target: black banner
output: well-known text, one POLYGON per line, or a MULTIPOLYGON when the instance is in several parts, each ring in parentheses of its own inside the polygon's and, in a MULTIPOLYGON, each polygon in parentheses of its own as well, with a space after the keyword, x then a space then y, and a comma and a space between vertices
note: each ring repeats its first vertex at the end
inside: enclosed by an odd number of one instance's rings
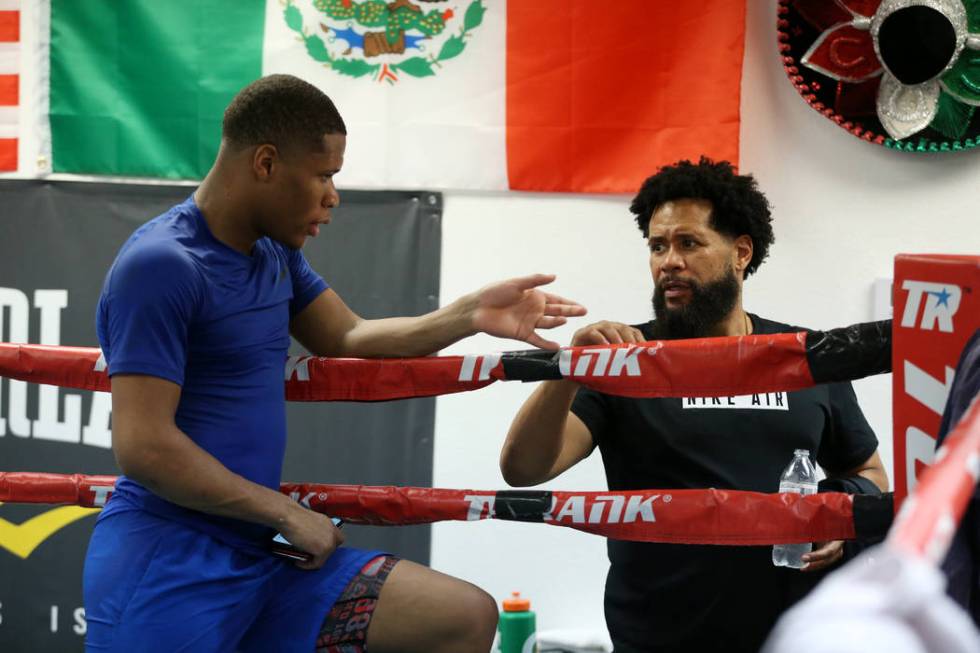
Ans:
MULTIPOLYGON (((177 186, 25 181, 1 181, 0 192, 0 341, 97 347, 93 317, 103 278, 120 245, 139 225, 185 199, 194 189, 177 186)), ((332 223, 303 250, 312 265, 356 312, 365 317, 421 314, 438 306, 442 199, 438 193, 345 191, 332 223)), ((0 651, 82 651, 85 628, 81 583, 83 561, 95 514, 86 508, 0 504, 0 651)), ((283 480, 298 482, 431 486, 435 399, 429 398, 377 404, 289 404, 289 438, 283 480)), ((0 470, 118 474, 110 449, 110 395, 34 385, 4 379, 0 381, 0 470)), ((429 561, 430 531, 428 525, 387 529, 347 526, 348 545, 383 549, 422 563, 429 561)), ((295 344, 291 353, 305 353, 295 344)))

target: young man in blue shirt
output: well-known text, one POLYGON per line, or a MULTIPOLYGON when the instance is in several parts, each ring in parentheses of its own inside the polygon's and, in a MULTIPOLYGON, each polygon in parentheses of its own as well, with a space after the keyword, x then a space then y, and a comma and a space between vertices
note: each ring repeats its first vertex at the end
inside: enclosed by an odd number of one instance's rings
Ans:
POLYGON ((493 637, 497 609, 491 597, 470 584, 380 552, 342 548, 343 534, 326 516, 308 510, 278 492, 286 435, 283 371, 291 334, 315 355, 356 357, 425 356, 477 331, 522 340, 540 347, 558 348, 535 333, 585 312, 581 306, 537 289, 554 277, 537 275, 496 283, 424 316, 366 320, 356 315, 308 264, 300 251, 308 237, 316 237, 340 201, 333 178, 341 170, 346 142, 345 123, 326 94, 295 77, 274 74, 243 88, 225 111, 221 147, 212 170, 189 199, 139 228, 121 249, 106 278, 97 313, 97 332, 112 378, 114 453, 124 475, 96 525, 86 561, 84 583, 89 651, 334 651, 338 653, 398 651, 487 652, 493 637), (268 547, 276 531, 311 558, 295 563, 270 555, 268 547))

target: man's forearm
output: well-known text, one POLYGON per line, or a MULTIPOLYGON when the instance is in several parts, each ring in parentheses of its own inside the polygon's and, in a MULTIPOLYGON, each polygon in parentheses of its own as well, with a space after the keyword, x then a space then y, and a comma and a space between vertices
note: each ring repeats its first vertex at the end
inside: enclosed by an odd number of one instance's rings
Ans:
POLYGON ((435 311, 416 317, 399 317, 360 321, 343 339, 342 348, 345 356, 356 357, 397 357, 429 355, 475 333, 472 322, 472 307, 467 304, 473 302, 472 297, 467 296, 435 311))
POLYGON ((564 432, 570 408, 578 388, 578 384, 562 380, 542 383, 520 409, 511 426, 501 452, 500 467, 505 480, 511 485, 518 486, 534 485, 551 479, 555 465, 561 456, 564 444, 564 432))
POLYGON ((155 439, 155 445, 127 455, 128 465, 120 456, 120 465, 124 473, 154 493, 175 504, 210 514, 253 522, 281 530, 295 509, 300 508, 297 504, 277 491, 250 481, 232 472, 178 429, 173 427, 174 432, 155 439))

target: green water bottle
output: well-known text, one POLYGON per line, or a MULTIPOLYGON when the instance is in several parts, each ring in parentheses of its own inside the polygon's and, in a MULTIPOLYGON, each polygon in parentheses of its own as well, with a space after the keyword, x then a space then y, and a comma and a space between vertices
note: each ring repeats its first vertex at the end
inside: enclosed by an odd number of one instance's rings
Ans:
POLYGON ((514 592, 511 597, 502 601, 503 611, 500 616, 498 625, 499 635, 499 653, 538 653, 535 631, 535 613, 530 610, 530 600, 521 598, 519 592, 514 592))

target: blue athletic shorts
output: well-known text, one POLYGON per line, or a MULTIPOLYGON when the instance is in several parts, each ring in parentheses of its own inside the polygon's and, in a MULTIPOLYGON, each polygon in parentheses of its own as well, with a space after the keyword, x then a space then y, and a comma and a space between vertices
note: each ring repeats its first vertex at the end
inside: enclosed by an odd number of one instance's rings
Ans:
POLYGON ((87 626, 86 652, 178 652, 239 651, 243 653, 275 651, 309 653, 314 650, 320 626, 347 585, 368 561, 384 553, 339 547, 320 570, 303 571, 287 560, 240 551, 187 526, 138 510, 118 512, 97 522, 85 561, 83 581, 87 626))

